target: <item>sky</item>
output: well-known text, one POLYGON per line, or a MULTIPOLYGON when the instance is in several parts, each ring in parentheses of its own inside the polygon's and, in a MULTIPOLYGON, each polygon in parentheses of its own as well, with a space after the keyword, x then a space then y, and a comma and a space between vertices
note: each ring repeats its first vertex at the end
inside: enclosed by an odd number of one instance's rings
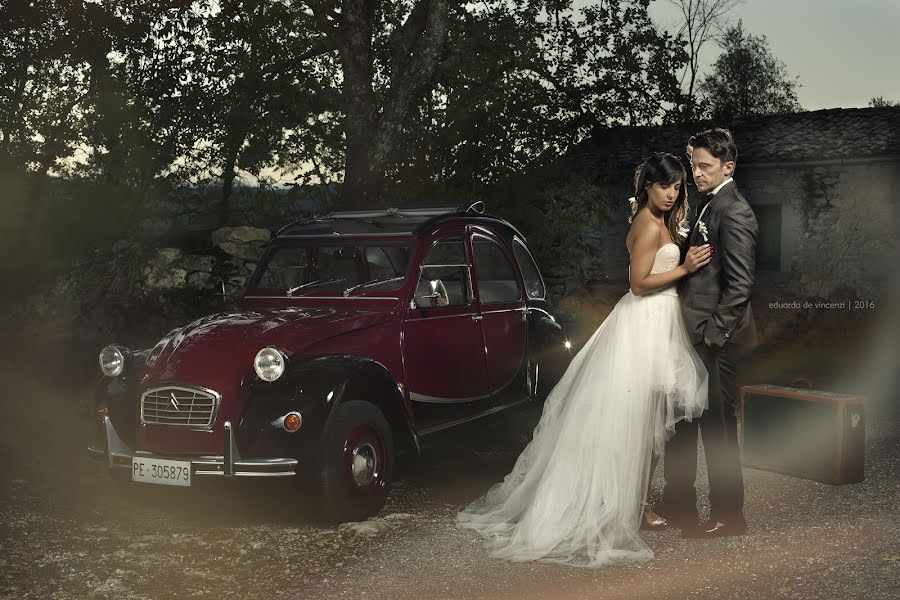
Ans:
MULTIPOLYGON (((785 63, 789 74, 799 77, 798 99, 805 110, 863 107, 876 95, 900 103, 900 67, 896 66, 900 53, 900 0, 747 0, 735 8, 733 18, 743 20, 745 31, 754 35, 764 35, 773 54, 785 63)), ((653 0, 649 13, 658 24, 671 31, 677 29, 680 11, 667 0, 653 0)), ((701 69, 713 62, 720 51, 713 42, 702 48, 701 69)), ((597 0, 575 0, 576 7, 592 4, 597 0)))

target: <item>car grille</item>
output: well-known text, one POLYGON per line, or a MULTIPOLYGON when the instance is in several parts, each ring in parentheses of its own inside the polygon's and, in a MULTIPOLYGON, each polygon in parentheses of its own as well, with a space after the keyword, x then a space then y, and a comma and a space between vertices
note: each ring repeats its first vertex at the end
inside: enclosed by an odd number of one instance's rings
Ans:
POLYGON ((212 426, 219 403, 220 395, 214 391, 201 388, 174 386, 166 386, 148 390, 141 396, 141 423, 147 424, 206 429, 212 426))

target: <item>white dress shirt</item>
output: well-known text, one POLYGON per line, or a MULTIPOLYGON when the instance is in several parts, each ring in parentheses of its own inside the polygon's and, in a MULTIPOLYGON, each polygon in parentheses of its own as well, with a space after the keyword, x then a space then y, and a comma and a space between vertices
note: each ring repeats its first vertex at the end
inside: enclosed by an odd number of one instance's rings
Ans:
MULTIPOLYGON (((729 177, 720 184, 715 188, 714 188, 710 194, 710 196, 713 196, 720 191, 720 189, 730 182, 733 182, 733 177, 729 177)), ((711 202, 711 198, 709 203, 707 202, 700 214, 698 218, 697 223, 699 223, 703 216, 707 208, 711 202)))

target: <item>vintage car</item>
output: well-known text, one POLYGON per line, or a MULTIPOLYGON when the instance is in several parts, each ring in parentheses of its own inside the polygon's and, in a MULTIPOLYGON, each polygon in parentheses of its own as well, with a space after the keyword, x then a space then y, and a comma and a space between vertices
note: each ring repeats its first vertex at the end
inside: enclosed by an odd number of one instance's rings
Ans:
POLYGON ((199 477, 295 477, 332 519, 361 520, 378 512, 386 500, 398 452, 418 452, 422 437, 545 395, 571 360, 571 347, 547 300, 544 281, 521 233, 507 221, 480 213, 474 206, 464 210, 452 208, 340 212, 287 225, 273 237, 249 282, 237 310, 208 316, 168 333, 153 349, 133 351, 117 344, 104 347, 99 358, 104 376, 96 394, 97 438, 88 454, 107 465, 114 479, 155 484, 189 486, 199 477))

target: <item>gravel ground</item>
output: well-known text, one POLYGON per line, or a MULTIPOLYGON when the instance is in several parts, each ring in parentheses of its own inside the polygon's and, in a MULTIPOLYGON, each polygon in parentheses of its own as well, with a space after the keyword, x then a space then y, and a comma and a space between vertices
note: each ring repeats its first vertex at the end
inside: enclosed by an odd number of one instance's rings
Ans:
MULTIPOLYGON (((490 558, 475 534, 455 528, 454 514, 509 471, 541 412, 535 404, 492 417, 474 426, 428 438, 425 455, 401 462, 398 482, 382 515, 362 525, 336 527, 313 520, 298 499, 296 488, 284 482, 211 482, 187 490, 142 486, 123 491, 113 487, 103 472, 85 458, 88 423, 84 415, 87 389, 29 378, 6 366, 0 416, 0 598, 66 599, 71 598, 161 599, 170 598, 641 598, 891 598, 900 596, 900 519, 898 515, 900 419, 896 409, 869 416, 866 481, 858 485, 833 486, 746 468, 748 536, 710 541, 683 540, 672 530, 644 534, 657 557, 648 563, 599 569, 581 569, 543 563, 512 563, 490 558)), ((662 485, 658 469, 654 490, 662 485)))
MULTIPOLYGON (((682 598, 897 598, 900 592, 900 514, 898 510, 900 429, 897 413, 868 425, 866 481, 862 484, 834 486, 753 469, 744 469, 750 532, 747 536, 714 540, 683 540, 675 529, 643 534, 657 556, 649 563, 594 569, 581 569, 540 562, 514 563, 489 557, 476 534, 455 528, 453 518, 462 503, 418 521, 416 530, 362 558, 317 585, 303 589, 302 597, 325 598, 682 598)), ((657 469, 653 490, 661 491, 661 469, 657 469)), ((705 478, 700 479, 701 494, 705 493, 705 478)))

